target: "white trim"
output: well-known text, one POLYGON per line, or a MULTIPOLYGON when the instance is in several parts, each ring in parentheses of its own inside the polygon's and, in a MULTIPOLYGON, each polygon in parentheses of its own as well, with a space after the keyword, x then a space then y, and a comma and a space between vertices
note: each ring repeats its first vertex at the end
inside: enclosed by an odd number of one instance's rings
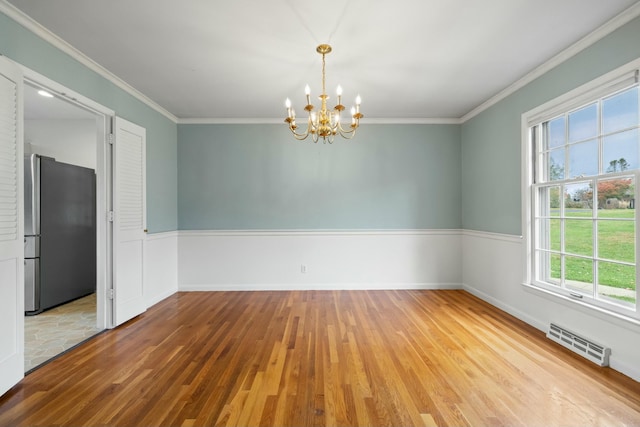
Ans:
POLYGON ((17 64, 21 67, 26 82, 42 87, 51 93, 85 110, 89 110, 93 113, 100 114, 107 116, 111 116, 116 115, 114 111, 91 99, 74 91, 51 79, 21 64, 17 64))
POLYGON ((640 319, 632 318, 611 310, 582 301, 574 299, 562 294, 557 293, 547 289, 526 283, 521 283, 525 291, 542 297, 552 301, 580 311, 584 313, 615 324, 618 326, 624 327, 637 333, 640 329, 640 319))
POLYGON ((521 78, 484 102, 466 114, 461 118, 462 124, 488 109, 554 68, 597 42, 640 15, 640 3, 636 3, 581 39, 531 71, 521 78))
POLYGON ((148 233, 146 239, 148 241, 150 241, 163 239, 177 237, 179 236, 179 231, 164 231, 166 232, 148 233))
POLYGON ((267 284, 209 284, 187 285, 179 285, 179 292, 187 291, 191 292, 204 291, 285 291, 298 290, 302 291, 307 290, 454 290, 463 289, 462 283, 319 283, 285 283, 277 284, 269 283, 267 284))
POLYGON ((546 332, 547 325, 535 318, 530 316, 523 312, 477 289, 467 284, 463 284, 463 289, 484 301, 521 320, 539 330, 546 332))
POLYGON ((366 117, 362 119, 363 123, 370 124, 461 124, 463 123, 462 119, 458 118, 368 118, 366 117))
POLYGON ((563 110, 568 111, 598 99, 615 90, 619 85, 623 86, 632 84, 635 76, 633 73, 640 69, 640 58, 637 58, 578 87, 554 98, 522 114, 522 124, 528 128, 561 113, 563 110), (550 114, 545 114, 548 110, 550 114))
POLYGON ((57 48, 124 91, 128 93, 175 123, 179 120, 177 117, 117 76, 99 64, 39 23, 5 0, 0 0, 0 12, 6 15, 45 41, 57 48))
POLYGON ((611 354, 609 357, 609 364, 610 368, 623 373, 638 382, 640 382, 640 369, 638 363, 627 363, 620 360, 616 359, 615 354, 611 354))
POLYGON ((510 243, 522 244, 522 236, 489 232, 484 231, 472 230, 468 230, 466 229, 462 231, 464 236, 474 237, 488 239, 498 240, 510 243))
MULTIPOLYGON (((196 118, 179 118, 177 124, 279 124, 284 123, 284 119, 280 118, 196 118)), ((462 120, 458 118, 365 118, 362 123, 371 124, 456 124, 463 124, 462 120)))
POLYGON ((205 237, 252 236, 347 236, 370 235, 462 235, 462 229, 407 229, 351 230, 308 230, 304 229, 298 230, 284 230, 276 229, 274 230, 182 230, 178 231, 180 236, 191 237, 205 237))
POLYGON ((276 118, 180 118, 177 120, 177 124, 283 124, 285 119, 276 118))

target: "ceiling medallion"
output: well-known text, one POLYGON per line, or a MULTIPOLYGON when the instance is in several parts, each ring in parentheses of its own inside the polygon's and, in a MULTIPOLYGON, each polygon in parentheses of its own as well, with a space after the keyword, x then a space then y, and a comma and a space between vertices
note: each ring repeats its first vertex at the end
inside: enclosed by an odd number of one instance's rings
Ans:
POLYGON ((332 51, 331 45, 326 44, 322 44, 317 47, 316 51, 322 55, 322 94, 318 96, 321 101, 321 106, 318 112, 314 111, 314 107, 310 101, 310 87, 306 84, 305 91, 307 104, 304 109, 308 114, 307 127, 305 131, 301 133, 296 132, 297 127, 295 111, 291 106, 291 101, 287 98, 285 103, 287 111, 287 117, 285 121, 296 139, 304 141, 310 134, 314 142, 318 142, 319 138, 323 138, 323 142, 333 143, 335 135, 339 135, 346 139, 350 139, 354 136, 359 125, 359 121, 363 116, 360 112, 361 97, 358 95, 355 101, 355 107, 351 107, 350 113, 351 117, 351 123, 347 129, 343 128, 340 114, 346 108, 341 104, 342 92, 342 88, 338 85, 336 92, 337 94, 337 105, 331 110, 327 110, 327 100, 330 98, 326 95, 325 84, 325 55, 332 51))

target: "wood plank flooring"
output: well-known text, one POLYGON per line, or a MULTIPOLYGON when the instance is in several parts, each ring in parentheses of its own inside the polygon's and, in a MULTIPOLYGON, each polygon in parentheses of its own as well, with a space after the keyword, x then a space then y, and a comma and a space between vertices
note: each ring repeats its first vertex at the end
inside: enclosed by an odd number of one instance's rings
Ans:
POLYGON ((371 426, 564 425, 640 425, 640 384, 610 369, 600 368, 544 338, 544 334, 462 291, 313 291, 177 293, 130 322, 95 338, 32 373, 0 399, 0 426, 104 425, 115 426, 326 426, 349 425, 371 426))

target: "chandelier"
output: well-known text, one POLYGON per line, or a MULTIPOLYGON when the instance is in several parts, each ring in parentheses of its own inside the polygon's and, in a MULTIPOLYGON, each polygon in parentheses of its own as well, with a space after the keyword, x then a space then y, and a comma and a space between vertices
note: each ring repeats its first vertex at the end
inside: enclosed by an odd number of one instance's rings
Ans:
POLYGON ((285 120, 294 136, 297 140, 305 140, 310 134, 314 142, 317 142, 320 137, 323 138, 323 142, 333 143, 335 135, 339 135, 346 139, 350 139, 354 136, 359 125, 359 121, 363 116, 360 112, 361 97, 358 95, 355 101, 355 107, 351 107, 350 113, 351 117, 351 124, 345 129, 342 124, 341 119, 341 112, 346 109, 342 104, 342 88, 338 84, 337 91, 337 105, 331 110, 327 110, 327 100, 330 98, 326 95, 325 84, 325 55, 332 51, 331 45, 326 44, 322 44, 317 47, 316 51, 322 55, 322 94, 318 96, 321 101, 321 106, 318 112, 314 111, 315 107, 310 103, 310 88, 307 84, 305 88, 306 101, 307 105, 304 108, 308 115, 306 131, 299 133, 297 131, 296 116, 295 111, 291 105, 291 101, 287 98, 285 104, 287 111, 287 116, 285 120))

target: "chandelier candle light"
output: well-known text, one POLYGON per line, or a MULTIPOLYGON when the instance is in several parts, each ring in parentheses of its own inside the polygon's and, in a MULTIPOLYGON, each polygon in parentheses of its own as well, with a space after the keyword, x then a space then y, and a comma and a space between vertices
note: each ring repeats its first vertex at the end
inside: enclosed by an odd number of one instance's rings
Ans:
POLYGON ((355 99, 356 106, 351 108, 351 122, 349 128, 343 128, 340 115, 345 108, 341 103, 342 97, 342 90, 341 86, 337 86, 337 105, 331 110, 327 110, 327 100, 330 98, 326 95, 325 84, 325 55, 332 51, 331 45, 326 44, 322 44, 317 47, 316 51, 322 55, 322 94, 318 97, 321 101, 321 106, 320 111, 315 112, 310 100, 311 93, 309 85, 306 85, 305 90, 306 100, 307 104, 304 109, 308 114, 308 121, 306 130, 302 133, 295 132, 297 128, 295 111, 291 105, 291 101, 287 98, 285 104, 287 111, 287 117, 285 120, 296 139, 300 140, 304 140, 311 134, 313 141, 316 143, 321 136, 324 142, 333 143, 335 135, 339 135, 346 139, 350 139, 354 136, 360 120, 363 116, 360 112, 361 99, 359 95, 355 99))

